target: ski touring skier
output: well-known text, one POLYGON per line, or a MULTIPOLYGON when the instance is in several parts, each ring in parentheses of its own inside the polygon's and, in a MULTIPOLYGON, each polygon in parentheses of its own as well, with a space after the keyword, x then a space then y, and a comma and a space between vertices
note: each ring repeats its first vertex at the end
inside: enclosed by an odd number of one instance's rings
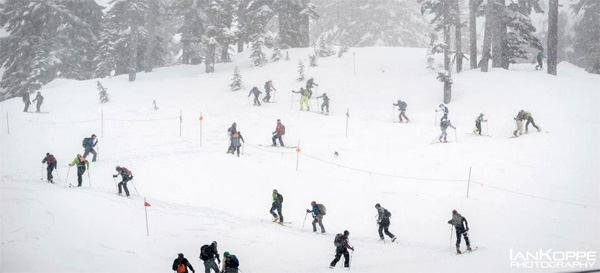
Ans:
POLYGON ((218 264, 222 263, 221 262, 218 251, 217 247, 217 243, 218 242, 214 241, 209 245, 203 245, 200 249, 200 254, 199 258, 203 261, 205 270, 205 273, 210 273, 211 269, 216 273, 220 273, 218 264), (217 263, 215 263, 215 258, 217 261, 217 263))
POLYGON ((284 219, 282 213, 282 208, 283 196, 279 193, 277 189, 273 189, 272 195, 273 203, 272 201, 272 206, 270 210, 270 213, 273 217, 273 222, 275 222, 279 221, 280 224, 283 224, 284 219), (275 210, 277 210, 277 214, 275 214, 275 210))
POLYGON ((326 231, 323 224, 323 218, 325 214, 326 216, 326 211, 325 206, 321 204, 317 204, 317 201, 313 201, 311 202, 312 210, 308 209, 305 211, 308 213, 312 213, 313 220, 312 222, 313 232, 317 232, 317 229, 316 224, 318 223, 319 226, 321 230, 321 233, 325 233, 326 231))
POLYGON ((323 102, 321 106, 321 113, 325 112, 324 111, 325 108, 328 115, 329 113, 329 103, 330 99, 325 92, 320 96, 316 97, 317 99, 322 98, 323 102))
POLYGON ((227 129, 229 140, 229 145, 227 153, 232 153, 233 148, 232 145, 232 139, 234 134, 237 133, 237 126, 236 122, 232 122, 234 123, 227 129))
POLYGON ((259 99, 260 94, 262 94, 262 93, 257 87, 253 87, 250 91, 248 95, 249 98, 252 95, 254 95, 254 103, 253 105, 257 106, 261 106, 259 99))
POLYGON ((472 251, 472 248, 470 246, 470 241, 468 235, 469 228, 468 223, 465 217, 464 217, 455 210, 452 210, 452 219, 448 220, 448 224, 451 224, 454 228, 456 232, 456 238, 457 236, 456 244, 456 248, 457 254, 461 254, 460 246, 461 240, 461 236, 463 236, 467 247, 467 251, 472 251))
POLYGON ((76 187, 81 187, 82 185, 83 178, 82 177, 86 170, 87 169, 89 169, 89 161, 86 160, 81 154, 77 154, 76 158, 69 165, 69 167, 75 166, 76 164, 77 168, 78 186, 76 187))
POLYGON ((396 238, 389 230, 389 226, 391 225, 390 220, 391 214, 388 210, 383 207, 378 203, 375 205, 376 211, 377 209, 378 217, 377 222, 379 227, 378 230, 379 236, 381 241, 385 240, 384 239, 384 235, 383 231, 385 231, 385 234, 389 236, 391 238, 392 242, 395 242, 396 238))
POLYGON ((349 232, 350 231, 346 230, 342 233, 338 233, 335 237, 334 241, 334 245, 336 248, 336 252, 334 260, 330 264, 330 268, 334 268, 339 260, 340 260, 342 255, 344 256, 344 268, 350 268, 350 259, 348 249, 354 251, 354 247, 349 245, 349 232))
POLYGON ((186 258, 185 258, 183 253, 179 253, 177 258, 174 261, 171 269, 177 273, 188 273, 187 267, 188 268, 193 272, 191 273, 195 273, 195 271, 192 266, 186 258))
POLYGON ((435 111, 438 112, 442 112, 443 115, 442 116, 440 120, 440 122, 445 119, 449 119, 448 118, 449 109, 443 104, 440 104, 439 107, 441 109, 435 111))
POLYGON ((43 102, 44 98, 39 91, 33 101, 31 102, 36 102, 36 112, 39 113, 40 113, 40 108, 43 102))
POLYGON ((95 134, 92 134, 90 138, 86 138, 82 141, 82 145, 84 148, 84 152, 83 157, 86 158, 90 153, 93 154, 92 162, 96 162, 97 154, 97 153, 94 149, 98 143, 97 138, 95 134))
POLYGON ((401 100, 398 100, 398 102, 393 104, 394 106, 398 106, 399 109, 398 109, 400 113, 399 114, 399 120, 401 124, 403 121, 402 117, 404 117, 405 118, 407 123, 411 121, 410 120, 405 114, 406 109, 407 107, 407 103, 401 100))
POLYGON ((539 52, 536 57, 537 63, 538 63, 535 68, 537 70, 543 69, 543 59, 547 58, 546 57, 543 50, 539 52))
POLYGON ((29 92, 24 92, 22 96, 22 99, 25 105, 23 112, 28 112, 29 105, 32 103, 30 99, 30 97, 29 92))
POLYGON ((310 98, 309 93, 306 88, 301 87, 300 90, 301 91, 296 91, 292 90, 292 93, 297 93, 301 94, 300 103, 300 110, 302 111, 304 107, 302 106, 306 105, 307 109, 307 111, 310 111, 309 98, 310 98))
POLYGON ((306 83, 306 89, 308 93, 308 99, 310 99, 312 95, 312 88, 319 85, 314 82, 314 78, 311 77, 306 83))
POLYGON ((278 139, 281 147, 285 146, 282 140, 283 135, 285 135, 285 126, 282 124, 280 119, 277 120, 277 125, 275 131, 271 134, 273 135, 272 140, 272 146, 277 146, 276 144, 276 140, 278 139))
POLYGON ((262 100, 266 103, 269 103, 271 98, 270 92, 272 91, 276 91, 276 89, 274 88, 272 80, 269 80, 265 83, 264 87, 266 95, 265 96, 262 100))
POLYGON ((528 127, 531 122, 532 126, 536 128, 539 133, 541 130, 535 123, 531 113, 523 110, 521 110, 521 113, 523 113, 523 120, 526 120, 525 131, 526 135, 528 132, 528 127))
POLYGON ((47 165, 47 179, 48 183, 54 183, 53 181, 53 177, 52 173, 54 169, 57 169, 57 161, 55 157, 51 154, 50 153, 46 153, 46 156, 43 158, 42 163, 42 164, 46 163, 47 165))
POLYGON ((224 258, 222 270, 222 273, 238 273, 239 271, 239 262, 238 258, 234 255, 230 254, 227 250, 224 253, 224 258))
POLYGON ((240 154, 241 141, 242 142, 246 143, 241 133, 241 131, 236 131, 231 137, 231 144, 230 153, 233 155, 236 151, 237 153, 238 158, 240 154))
POLYGON ((448 119, 442 119, 440 123, 441 134, 438 139, 439 142, 447 142, 447 133, 446 131, 449 126, 455 130, 456 130, 456 127, 452 125, 451 121, 448 119))
POLYGON ((118 183, 118 194, 121 195, 122 193, 122 189, 124 190, 127 197, 131 196, 130 195, 127 185, 127 182, 131 181, 133 178, 131 171, 124 167, 118 166, 115 168, 117 172, 118 173, 113 175, 113 178, 115 178, 120 175, 121 175, 122 179, 122 181, 118 183))
POLYGON ((484 113, 480 113, 480 114, 477 118, 475 122, 476 129, 474 130, 474 134, 479 134, 481 137, 482 132, 481 123, 483 122, 487 122, 486 118, 485 120, 484 117, 484 113))
POLYGON ((514 137, 517 137, 523 134, 523 128, 524 112, 525 111, 521 110, 514 119, 516 123, 516 129, 513 133, 514 137))

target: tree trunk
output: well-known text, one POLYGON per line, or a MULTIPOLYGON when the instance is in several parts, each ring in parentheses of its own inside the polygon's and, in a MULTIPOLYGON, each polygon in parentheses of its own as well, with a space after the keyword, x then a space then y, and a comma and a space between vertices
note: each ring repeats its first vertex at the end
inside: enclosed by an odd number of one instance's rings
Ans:
POLYGON ((138 28, 136 24, 132 23, 131 27, 130 40, 129 49, 130 53, 129 56, 128 69, 129 77, 129 81, 135 81, 136 77, 137 67, 137 60, 138 28))
POLYGON ((476 11, 477 7, 475 2, 477 0, 469 0, 469 25, 470 31, 469 29, 470 41, 470 69, 477 69, 477 43, 476 20, 476 11))
POLYGON ((243 52, 244 48, 244 39, 241 37, 239 37, 237 43, 237 51, 238 53, 243 52))
POLYGON ((182 64, 190 64, 191 54, 191 49, 190 42, 188 41, 183 41, 182 50, 182 64))
POLYGON ((209 40, 209 44, 207 46, 207 52, 205 62, 205 73, 213 73, 214 71, 215 58, 216 46, 215 42, 209 40))
POLYGON ((449 26, 445 26, 443 31, 445 47, 444 45, 444 68, 446 71, 450 71, 451 69, 450 62, 449 44, 450 46, 450 31, 449 26))
POLYGON ((505 6, 505 0, 494 0, 493 24, 492 45, 492 58, 493 60, 492 67, 503 67, 505 60, 504 52, 506 33, 506 25, 503 18, 505 6))
POLYGON ((221 50, 221 62, 226 63, 230 62, 229 53, 229 44, 227 43, 225 44, 224 44, 221 50))
POLYGON ((547 52, 547 72, 552 75, 557 75, 557 64, 558 54, 557 50, 558 44, 558 0, 550 0, 549 4, 548 19, 548 29, 547 52))
POLYGON ((444 102, 445 104, 449 104, 451 101, 451 82, 447 81, 445 81, 444 84, 444 102))
POLYGON ((482 57, 480 65, 482 72, 488 72, 489 66, 489 60, 491 57, 491 47, 492 35, 493 13, 493 0, 488 0, 486 6, 486 11, 485 9, 486 14, 484 34, 484 39, 482 53, 482 57))
POLYGON ((463 57, 462 48, 462 32, 461 30, 462 26, 460 16, 460 11, 459 0, 453 0, 453 7, 456 13, 455 32, 455 51, 456 65, 456 69, 457 73, 460 73, 462 69, 462 61, 463 57))

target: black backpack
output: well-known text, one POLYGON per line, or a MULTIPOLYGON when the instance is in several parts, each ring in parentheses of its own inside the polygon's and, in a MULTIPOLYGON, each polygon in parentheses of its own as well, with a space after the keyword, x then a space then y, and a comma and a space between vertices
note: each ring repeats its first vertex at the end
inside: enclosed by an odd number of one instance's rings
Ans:
POLYGON ((87 137, 83 139, 82 144, 82 145, 85 149, 88 142, 89 142, 91 138, 87 138, 87 137))
POLYGON ((210 257, 210 250, 209 245, 203 245, 200 250, 200 259, 204 261, 208 260, 210 257))
POLYGON ((389 218, 391 217, 391 212, 390 212, 386 209, 384 209, 384 217, 389 218))
POLYGON ((278 193, 277 196, 278 201, 280 204, 283 203, 283 196, 282 195, 278 193))
POLYGON ((343 245, 342 244, 339 240, 342 235, 343 237, 343 234, 341 233, 337 233, 339 234, 336 234, 334 241, 334 245, 335 247, 339 247, 343 245))

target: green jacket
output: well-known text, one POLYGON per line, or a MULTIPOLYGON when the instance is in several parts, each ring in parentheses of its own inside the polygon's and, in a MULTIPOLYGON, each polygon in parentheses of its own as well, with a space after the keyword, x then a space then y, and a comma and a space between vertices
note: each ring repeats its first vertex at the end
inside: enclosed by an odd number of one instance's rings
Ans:
POLYGON ((68 165, 71 167, 77 165, 77 167, 83 166, 85 163, 86 169, 89 169, 89 161, 85 160, 85 158, 83 162, 80 161, 79 157, 77 157, 68 165))
POLYGON ((294 91, 292 90, 293 93, 300 93, 302 97, 303 96, 308 97, 309 93, 308 93, 307 89, 301 88, 300 91, 294 91))
POLYGON ((525 120, 527 120, 528 119, 532 116, 530 112, 526 112, 526 110, 523 114, 524 121, 525 120))

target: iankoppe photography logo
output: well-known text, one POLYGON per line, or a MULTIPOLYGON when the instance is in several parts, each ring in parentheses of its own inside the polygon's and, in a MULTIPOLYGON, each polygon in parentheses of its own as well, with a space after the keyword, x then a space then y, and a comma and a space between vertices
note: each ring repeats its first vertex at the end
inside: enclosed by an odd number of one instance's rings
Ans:
POLYGON ((561 269, 587 269, 592 268, 596 265, 597 257, 596 251, 561 251, 550 249, 540 249, 534 252, 524 251, 516 251, 510 248, 510 268, 538 268, 561 269))

